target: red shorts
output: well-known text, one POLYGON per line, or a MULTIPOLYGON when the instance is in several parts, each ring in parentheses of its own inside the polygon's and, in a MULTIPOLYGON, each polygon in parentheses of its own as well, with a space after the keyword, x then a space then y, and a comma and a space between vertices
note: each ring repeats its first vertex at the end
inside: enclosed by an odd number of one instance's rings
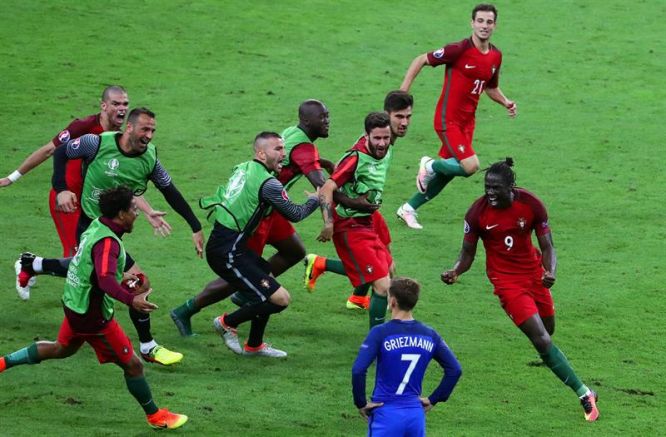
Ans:
POLYGON ((392 263, 392 257, 386 246, 379 238, 376 232, 372 229, 348 229, 334 233, 333 240, 337 253, 344 266, 345 271, 353 286, 357 287, 363 284, 370 283, 389 275, 389 268, 392 263))
POLYGON ((66 347, 71 346, 79 347, 86 341, 95 351, 98 359, 101 364, 108 363, 117 363, 126 364, 130 361, 134 354, 131 342, 118 323, 113 318, 101 331, 94 333, 80 333, 73 330, 70 325, 66 316, 61 325, 58 335, 57 342, 66 347))
POLYGON ((76 237, 78 220, 80 216, 80 207, 77 205, 76 211, 72 213, 64 213, 55 209, 56 203, 56 192, 52 189, 49 195, 49 204, 50 212, 63 248, 63 257, 69 257, 74 256, 76 252, 77 241, 76 237))
POLYGON ((441 141, 442 145, 438 154, 443 159, 454 157, 459 161, 470 157, 476 154, 472 146, 472 142, 475 125, 474 119, 463 125, 459 124, 447 123, 446 128, 444 132, 436 131, 441 141))
POLYGON ((516 326, 519 326, 532 316, 537 313, 542 317, 549 317, 555 315, 554 304, 550 290, 544 287, 539 276, 533 279, 529 278, 522 280, 510 281, 496 281, 494 294, 497 295, 503 308, 507 314, 513 321, 516 326))
POLYGON ((391 238, 389 229, 383 217, 377 209, 372 215, 372 222, 374 231, 376 232, 380 240, 385 246, 389 246, 391 242, 391 238))
POLYGON ((268 216, 262 219, 259 225, 251 237, 247 240, 247 247, 254 252, 261 256, 266 244, 272 244, 289 238, 296 233, 292 224, 276 210, 274 209, 268 216))

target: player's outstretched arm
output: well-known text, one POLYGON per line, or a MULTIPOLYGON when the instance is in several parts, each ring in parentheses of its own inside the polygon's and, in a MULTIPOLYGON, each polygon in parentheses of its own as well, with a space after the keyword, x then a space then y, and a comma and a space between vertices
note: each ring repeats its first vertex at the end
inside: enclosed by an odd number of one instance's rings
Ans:
POLYGON ((163 218, 167 213, 163 211, 155 211, 142 194, 141 196, 140 196, 135 196, 135 201, 137 206, 144 214, 146 218, 154 230, 154 234, 165 237, 171 234, 172 226, 163 218))
POLYGON ((539 236, 537 238, 542 254, 542 264, 545 270, 542 280, 544 287, 550 288, 555 284, 556 266, 557 262, 556 258, 556 254, 552 240, 552 235, 550 232, 539 236))
POLYGON ((401 85, 400 90, 408 92, 414 80, 424 66, 428 64, 427 54, 424 53, 418 56, 413 60, 408 69, 401 85))
POLYGON ((4 178, 0 179, 0 187, 8 186, 17 181, 22 176, 26 174, 46 160, 54 153, 55 146, 52 140, 32 153, 31 153, 16 170, 4 178))
POLYGON ((456 282, 458 277, 469 270, 474 261, 478 240, 472 243, 466 240, 463 240, 462 248, 458 259, 452 268, 443 272, 440 277, 443 282, 450 285, 456 282))
POLYGON ((517 106, 515 102, 509 99, 504 95, 499 87, 494 88, 487 88, 485 91, 488 96, 494 101, 503 106, 507 109, 508 115, 512 118, 517 117, 517 106))
POLYGON ((319 191, 319 203, 322 214, 324 225, 317 239, 319 242, 328 242, 332 237, 334 228, 333 225, 333 193, 338 187, 335 181, 329 178, 319 191))

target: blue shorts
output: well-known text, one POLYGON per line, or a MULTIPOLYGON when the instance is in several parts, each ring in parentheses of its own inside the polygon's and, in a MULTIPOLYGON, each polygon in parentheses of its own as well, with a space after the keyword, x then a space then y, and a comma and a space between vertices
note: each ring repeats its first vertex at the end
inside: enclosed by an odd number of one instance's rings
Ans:
POLYGON ((407 407, 400 405, 392 406, 386 404, 373 410, 370 416, 368 431, 368 437, 393 437, 397 436, 412 437, 425 437, 425 412, 421 406, 407 407))

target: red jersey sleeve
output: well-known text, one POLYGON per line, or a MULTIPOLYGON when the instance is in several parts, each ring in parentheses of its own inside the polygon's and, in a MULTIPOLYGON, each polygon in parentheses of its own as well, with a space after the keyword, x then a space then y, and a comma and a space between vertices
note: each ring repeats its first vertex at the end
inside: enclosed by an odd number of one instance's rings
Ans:
POLYGON ((133 295, 125 290, 117 281, 115 276, 118 265, 117 263, 120 252, 120 245, 112 238, 108 237, 101 240, 94 245, 92 250, 94 261, 96 275, 99 288, 105 293, 129 306, 132 303, 133 295))
POLYGON ((313 171, 321 170, 320 159, 317 147, 311 143, 301 143, 293 148, 290 155, 290 162, 297 166, 302 174, 306 175, 313 171))
POLYGON ((450 64, 456 61, 459 57, 469 45, 469 40, 467 39, 461 41, 449 44, 437 50, 427 53, 428 64, 434 67, 444 64, 450 64))
POLYGON ((481 197, 481 198, 474 202, 467 212, 465 216, 464 225, 464 240, 473 243, 477 242, 479 238, 480 234, 480 229, 479 220, 482 208, 485 202, 485 197, 481 197))
POLYGON ((53 142, 56 147, 60 146, 61 144, 65 144, 71 139, 77 138, 89 133, 96 134, 102 133, 103 129, 99 121, 99 114, 95 114, 81 119, 74 119, 68 126, 52 139, 53 142))
POLYGON ((343 158, 338 164, 335 171, 330 177, 337 185, 339 188, 343 185, 353 179, 357 165, 358 161, 358 152, 352 152, 343 158))

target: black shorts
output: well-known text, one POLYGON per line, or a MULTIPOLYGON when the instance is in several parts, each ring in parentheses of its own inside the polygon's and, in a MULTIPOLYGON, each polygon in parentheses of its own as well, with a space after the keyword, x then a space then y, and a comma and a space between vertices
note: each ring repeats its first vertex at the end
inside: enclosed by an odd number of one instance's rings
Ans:
POLYGON ((240 238, 240 234, 223 226, 216 222, 206 246, 206 256, 208 264, 215 273, 243 293, 250 301, 261 302, 266 301, 274 292, 278 290, 281 286, 271 274, 270 264, 264 259, 248 248, 245 243, 246 238, 240 238))

